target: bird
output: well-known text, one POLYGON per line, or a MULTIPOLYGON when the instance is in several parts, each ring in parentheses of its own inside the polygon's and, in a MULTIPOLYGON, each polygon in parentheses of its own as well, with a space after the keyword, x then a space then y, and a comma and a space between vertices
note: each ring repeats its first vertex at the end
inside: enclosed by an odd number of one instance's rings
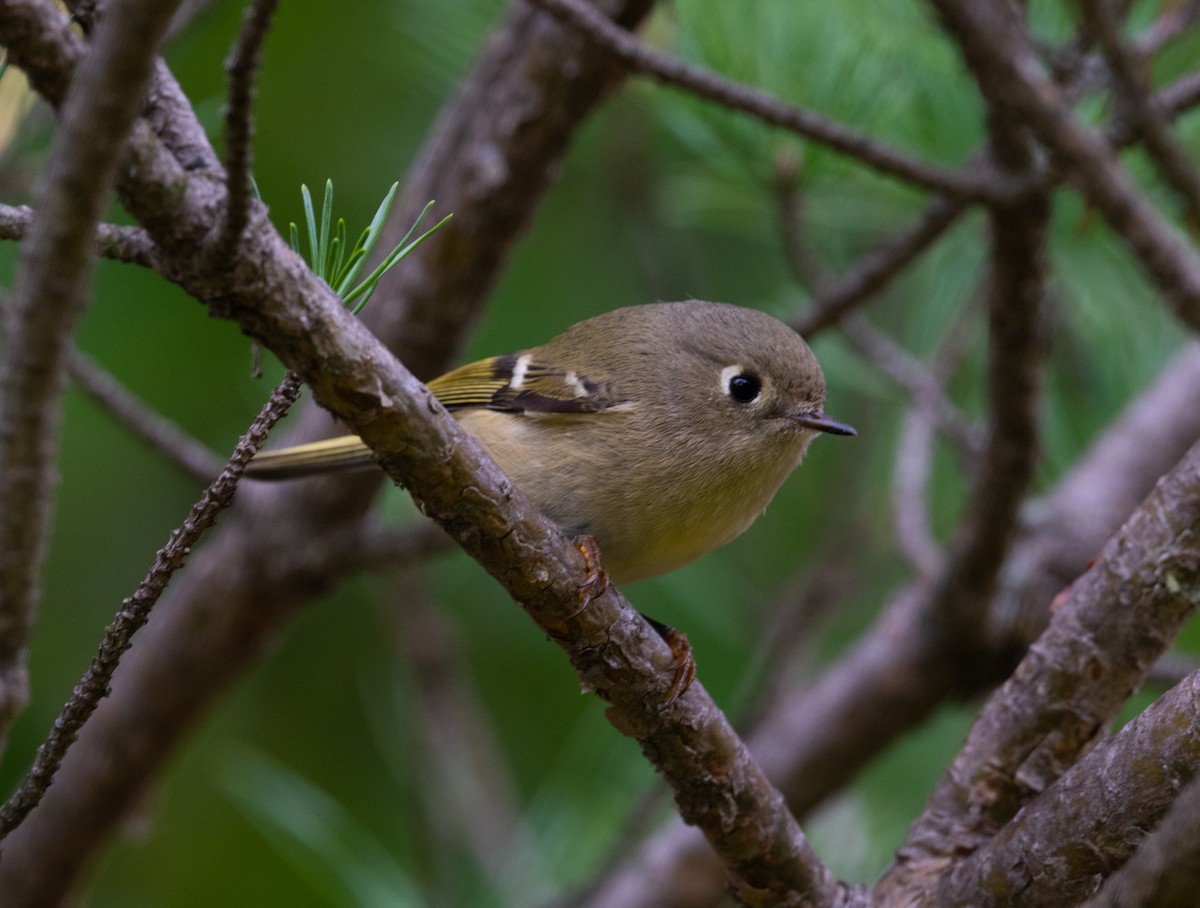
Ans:
MULTIPOLYGON (((674 570, 741 535, 761 514, 786 478, 799 466, 816 435, 854 436, 857 431, 825 414, 826 384, 816 356, 793 328, 762 311, 726 303, 686 300, 627 306, 578 322, 543 345, 466 364, 428 383, 429 389, 539 509, 570 536, 594 539, 608 577, 619 586, 674 570)), ((372 464, 374 454, 354 435, 260 453, 250 462, 246 475, 255 479, 282 479, 372 464)))

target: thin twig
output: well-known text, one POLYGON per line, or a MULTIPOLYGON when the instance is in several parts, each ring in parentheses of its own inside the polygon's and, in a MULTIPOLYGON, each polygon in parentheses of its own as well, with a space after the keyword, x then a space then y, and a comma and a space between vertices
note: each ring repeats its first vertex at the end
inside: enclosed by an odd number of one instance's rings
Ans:
MULTIPOLYGON (((898 546, 921 575, 933 577, 944 563, 943 553, 930 531, 926 494, 936 429, 939 423, 966 453, 971 450, 970 425, 944 394, 943 384, 918 360, 877 329, 861 313, 845 312, 840 321, 841 330, 869 364, 882 371, 907 390, 915 404, 907 415, 898 456, 893 514, 898 546)), ((807 285, 814 294, 820 294, 834 278, 809 244, 803 194, 798 180, 799 162, 789 157, 776 161, 774 186, 779 223, 785 257, 798 280, 807 285)))
MULTIPOLYGON (((965 451, 977 446, 970 423, 946 397, 942 385, 922 363, 869 323, 865 318, 844 312, 840 322, 844 334, 864 355, 865 360, 907 390, 923 409, 933 415, 938 425, 965 451)), ((803 193, 798 182, 799 166, 794 159, 782 159, 776 162, 774 186, 778 219, 785 259, 799 282, 808 286, 813 294, 820 297, 837 278, 816 253, 809 241, 803 193)))
POLYGON ((785 260, 799 282, 815 296, 836 277, 826 264, 816 253, 809 239, 807 227, 806 196, 801 190, 801 159, 792 153, 777 158, 774 170, 774 191, 777 213, 785 260))
POLYGON ((252 149, 254 81, 260 60, 260 53, 278 0, 255 0, 245 14, 241 31, 226 66, 229 83, 229 96, 225 116, 226 156, 225 160, 227 205, 220 235, 213 250, 217 259, 226 259, 246 227, 253 198, 251 173, 253 157, 252 149))
POLYGON ((789 104, 759 89, 731 81, 712 72, 657 52, 640 43, 632 34, 616 25, 593 7, 578 0, 529 0, 532 4, 579 30, 635 71, 731 109, 751 115, 769 124, 798 134, 827 146, 884 173, 922 187, 960 199, 979 200, 1007 197, 1013 188, 995 175, 976 169, 956 170, 919 161, 889 147, 870 136, 855 131, 812 112, 789 104))
POLYGON ((918 407, 910 407, 904 416, 895 461, 893 485, 893 523, 895 539, 899 550, 920 576, 928 580, 937 576, 945 565, 945 552, 932 531, 929 510, 929 485, 936 435, 934 422, 929 413, 918 407))
POLYGON ((1138 57, 1147 58, 1152 57, 1172 41, 1181 35, 1194 25, 1200 17, 1200 3, 1190 0, 1186 5, 1164 4, 1159 16, 1138 37, 1134 43, 1134 52, 1138 57))
POLYGON ((179 425, 154 410, 124 386, 110 373, 81 351, 73 348, 68 355, 67 372, 84 392, 117 418, 119 422, 162 454, 185 474, 202 484, 207 484, 223 468, 221 459, 198 440, 181 429, 179 425))
POLYGON ((224 470, 208 487, 180 526, 173 530, 165 546, 157 553, 154 563, 133 594, 126 598, 106 632, 96 655, 58 717, 48 738, 39 748, 33 765, 14 793, 0 809, 0 840, 4 839, 40 801, 80 730, 110 689, 110 683, 121 657, 131 644, 133 636, 147 621, 153 608, 176 572, 181 568, 192 548, 215 521, 218 514, 231 503, 239 480, 247 464, 265 440, 271 428, 287 411, 302 386, 297 376, 290 372, 272 394, 260 413, 239 442, 224 470))
POLYGON ((809 338, 837 323, 844 314, 881 289, 947 230, 970 205, 966 201, 939 195, 933 199, 912 225, 881 241, 816 296, 812 311, 793 322, 798 332, 809 338))
MULTIPOLYGON (((139 227, 99 223, 94 246, 96 255, 114 260, 154 268, 158 257, 156 246, 144 229, 139 227)), ((25 239, 34 220, 34 210, 28 206, 11 206, 0 204, 0 240, 21 241, 25 239)))
POLYGON ((1094 35, 1111 67, 1118 96, 1138 131, 1151 158, 1166 181, 1180 197, 1191 225, 1200 227, 1200 179, 1189 156, 1171 133, 1168 114, 1161 106, 1141 71, 1144 65, 1122 41, 1117 22, 1105 4, 1099 0, 1078 0, 1084 26, 1094 35))

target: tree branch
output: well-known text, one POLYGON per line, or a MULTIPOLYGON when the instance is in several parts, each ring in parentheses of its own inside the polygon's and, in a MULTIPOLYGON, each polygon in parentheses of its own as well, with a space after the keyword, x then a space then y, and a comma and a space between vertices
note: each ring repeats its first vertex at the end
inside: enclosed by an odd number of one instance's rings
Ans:
POLYGON ((798 332, 810 339, 818 333, 836 324, 847 312, 881 289, 947 230, 969 208, 966 201, 945 196, 936 196, 912 225, 879 243, 852 266, 831 282, 815 297, 812 311, 793 323, 798 332))
MULTIPOLYGON (((65 99, 62 127, 52 149, 38 217, 23 250, 0 377, 0 499, 6 503, 0 515, 0 742, 28 696, 23 649, 36 605, 52 504, 60 405, 70 333, 85 301, 93 260, 91 248, 105 196, 150 75, 150 66, 174 5, 114 0, 74 88, 65 99)), ((0 6, 0 19, 9 11, 0 6)))
POLYGON ((254 78, 259 65, 261 47, 267 33, 278 0, 255 0, 245 13, 241 32, 226 67, 230 85, 225 120, 226 152, 226 189, 227 205, 219 237, 215 244, 217 260, 227 259, 248 223, 249 209, 254 200, 252 189, 252 155, 254 78))
POLYGON ((615 25, 580 0, 528 0, 533 4, 584 34, 632 70, 733 110, 746 113, 770 125, 785 129, 827 146, 890 176, 957 198, 974 201, 1007 196, 1011 189, 998 175, 972 170, 955 170, 918 161, 892 149, 874 139, 804 109, 792 106, 758 89, 727 80, 713 73, 656 52, 640 43, 627 31, 615 25))
POLYGON ((1200 226, 1200 180, 1187 153, 1171 134, 1168 115, 1150 89, 1140 71, 1142 65, 1122 41, 1118 25, 1108 8, 1098 0, 1078 0, 1084 26, 1101 47, 1113 74, 1116 92, 1134 127, 1141 135, 1147 150, 1168 184, 1177 192, 1184 206, 1188 220, 1193 225, 1200 226))
MULTIPOLYGON (((156 267, 157 253, 155 245, 143 228, 100 223, 96 228, 94 254, 105 258, 151 268, 156 267)), ((25 239, 34 220, 34 210, 26 206, 11 206, 0 204, 0 240, 21 241, 25 239)))
MULTIPOLYGON (((957 862, 938 887, 935 903, 983 908, 1050 908, 1077 903, 1094 892, 1096 884, 1128 859, 1150 829, 1169 811, 1200 762, 1200 676, 1193 675, 1155 702, 1113 737, 1107 739, 1027 806, 988 843, 964 860, 957 862)), ((1184 819, 1175 808, 1175 836, 1183 823, 1196 827, 1195 813, 1184 819)), ((1161 906, 1162 902, 1129 899, 1114 904, 1161 906)), ((1177 858, 1171 861, 1194 879, 1197 865, 1185 866, 1177 858)), ((1194 838, 1177 843, 1194 853, 1198 847, 1194 838)), ((1192 887, 1186 904, 1194 904, 1196 890, 1192 887)))
POLYGON ((983 93, 998 105, 1020 112, 1022 120, 1053 153, 1061 171, 1103 215, 1111 228, 1126 242, 1152 282, 1180 320, 1195 330, 1200 330, 1200 259, 1139 191, 1101 135, 1081 124, 1056 86, 1045 76, 1032 52, 1024 30, 1006 4, 970 2, 966 0, 930 0, 958 41, 983 93))
POLYGON ((300 382, 294 375, 288 375, 272 395, 262 411, 236 446, 226 467, 204 492, 179 528, 173 530, 165 546, 157 553, 153 566, 132 595, 126 598, 106 632, 96 655, 55 722, 49 737, 39 748, 34 763, 14 793, 0 808, 0 843, 4 840, 40 802, 84 724, 109 691, 112 677, 123 654, 129 649, 134 634, 144 625, 172 577, 182 566, 192 548, 214 523, 218 514, 230 505, 239 480, 246 466, 265 440, 272 426, 283 416, 299 394, 300 382))
POLYGON ((940 872, 950 859, 983 844, 1034 796, 1047 788, 1068 768, 1112 716, 1200 602, 1200 442, 1163 479, 1104 548, 1098 560, 1062 597, 1047 629, 1009 680, 988 700, 959 755, 942 778, 899 856, 900 866, 909 878, 940 872))
MULTIPOLYGON (((1158 908, 1191 908, 1195 903, 1195 895, 1200 882, 1200 781, 1194 777, 1195 754, 1184 771, 1193 773, 1192 780, 1175 799, 1166 817, 1155 832, 1145 839, 1129 861, 1108 878, 1100 891, 1084 908, 1122 908, 1133 905, 1154 906, 1158 908)), ((1135 785, 1145 780, 1136 778, 1135 785)), ((1152 709, 1160 709, 1157 703, 1152 709)))

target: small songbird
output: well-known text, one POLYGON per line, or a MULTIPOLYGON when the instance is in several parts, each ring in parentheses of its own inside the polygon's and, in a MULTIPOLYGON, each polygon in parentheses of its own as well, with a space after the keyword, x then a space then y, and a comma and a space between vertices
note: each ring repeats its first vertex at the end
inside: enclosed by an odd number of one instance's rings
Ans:
MULTIPOLYGON (((727 304, 691 300, 621 308, 581 322, 541 346, 468 364, 430 382, 429 388, 542 512, 572 536, 591 535, 599 546, 603 565, 616 583, 623 584, 677 568, 741 535, 762 512, 782 483, 799 464, 815 434, 855 435, 854 429, 824 415, 825 381, 813 352, 792 328, 764 313, 727 304)), ((372 463, 373 453, 354 435, 257 455, 246 474, 259 479, 285 478, 372 463)))

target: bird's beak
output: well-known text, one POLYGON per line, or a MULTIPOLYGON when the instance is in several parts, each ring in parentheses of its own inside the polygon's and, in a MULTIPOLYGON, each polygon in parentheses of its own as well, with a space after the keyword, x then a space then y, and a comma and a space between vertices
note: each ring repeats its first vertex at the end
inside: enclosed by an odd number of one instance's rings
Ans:
POLYGON ((792 414, 791 419, 800 425, 824 433, 845 436, 857 436, 856 430, 852 427, 829 417, 820 411, 809 411, 792 414))

